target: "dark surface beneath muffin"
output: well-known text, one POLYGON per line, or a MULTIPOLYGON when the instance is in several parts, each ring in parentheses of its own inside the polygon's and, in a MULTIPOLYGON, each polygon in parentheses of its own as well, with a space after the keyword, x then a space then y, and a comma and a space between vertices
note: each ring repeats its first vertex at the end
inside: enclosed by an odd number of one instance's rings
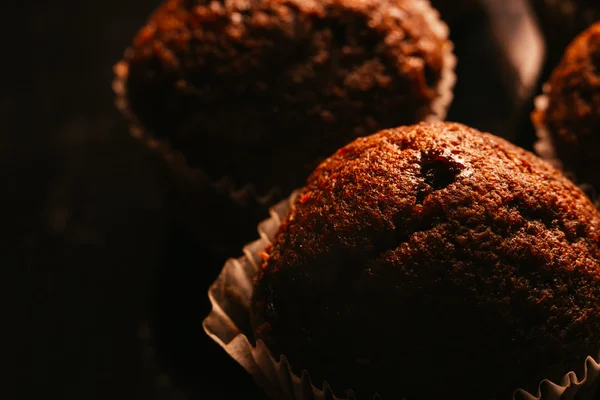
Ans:
POLYGON ((261 194, 278 184, 287 192, 302 184, 309 172, 326 156, 355 137, 368 134, 382 128, 417 122, 432 113, 431 104, 438 96, 437 88, 451 44, 422 14, 423 1, 330 0, 319 2, 288 0, 214 2, 169 0, 158 9, 137 36, 126 56, 129 66, 127 89, 130 107, 147 130, 158 138, 167 139, 174 149, 183 153, 189 165, 203 169, 215 180, 224 176, 232 177, 236 185, 254 184, 261 194))
POLYGON ((560 64, 553 72, 544 90, 548 100, 547 109, 534 112, 532 116, 535 123, 546 127, 552 139, 556 153, 567 169, 573 173, 579 182, 592 184, 598 192, 600 188, 600 28, 600 23, 596 23, 575 39, 569 46, 560 64))
POLYGON ((570 369, 582 375, 585 356, 597 354, 600 328, 600 215, 581 191, 545 162, 499 138, 456 124, 421 125, 390 130, 356 141, 338 151, 312 174, 266 255, 257 280, 252 305, 253 324, 257 338, 263 340, 275 355, 285 354, 296 373, 306 368, 317 385, 326 379, 338 396, 351 387, 362 399, 377 390, 384 398, 443 398, 452 392, 452 398, 471 399, 510 398, 512 391, 520 387, 535 393, 542 378, 558 381, 570 369))
POLYGON ((213 271, 215 266, 222 266, 226 259, 197 244, 182 227, 175 224, 170 227, 168 238, 165 242, 164 254, 161 260, 162 267, 157 276, 154 293, 151 303, 152 314, 151 327, 153 334, 153 345, 155 349, 158 363, 170 376, 172 387, 184 392, 188 400, 205 398, 262 400, 266 397, 253 381, 251 376, 212 339, 206 335, 202 326, 203 318, 210 312, 211 304, 207 301, 206 288, 216 276, 209 278, 206 271, 213 271))

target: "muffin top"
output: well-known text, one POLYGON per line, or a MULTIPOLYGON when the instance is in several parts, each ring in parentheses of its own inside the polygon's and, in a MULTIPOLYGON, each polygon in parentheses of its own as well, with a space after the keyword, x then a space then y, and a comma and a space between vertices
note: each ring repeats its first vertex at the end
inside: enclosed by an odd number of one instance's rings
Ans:
POLYGON ((350 387, 362 399, 377 392, 385 398, 446 398, 474 399, 508 398, 519 387, 534 392, 542 378, 557 379, 572 369, 582 374, 585 356, 598 354, 600 335, 600 214, 577 187, 541 159, 497 137, 454 123, 423 124, 386 130, 355 141, 336 152, 313 172, 264 256, 264 262, 256 278, 251 310, 255 338, 264 341, 274 355, 285 354, 295 374, 306 368, 317 386, 326 380, 339 397, 350 387))
POLYGON ((382 128, 420 121, 434 113, 432 105, 440 95, 439 85, 452 63, 452 44, 447 39, 447 27, 440 22, 435 11, 424 0, 262 0, 200 1, 167 0, 151 17, 146 26, 141 29, 126 56, 129 66, 126 88, 130 107, 143 126, 158 138, 166 139, 175 150, 183 152, 190 166, 203 168, 214 180, 229 175, 239 185, 253 182, 262 192, 277 183, 287 190, 301 185, 320 160, 357 136, 368 134, 382 128))
POLYGON ((553 72, 548 83, 543 87, 547 98, 547 106, 545 110, 535 111, 532 116, 534 123, 546 127, 554 143, 557 154, 566 167, 574 173, 579 181, 589 183, 600 189, 600 119, 600 22, 591 26, 574 40, 567 49, 561 62, 553 72))

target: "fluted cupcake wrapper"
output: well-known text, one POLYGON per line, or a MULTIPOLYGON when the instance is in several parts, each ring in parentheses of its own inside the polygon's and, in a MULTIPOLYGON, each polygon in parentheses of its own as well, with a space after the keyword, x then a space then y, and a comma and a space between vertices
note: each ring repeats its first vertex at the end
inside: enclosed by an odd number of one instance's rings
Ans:
MULTIPOLYGON (((202 169, 189 167, 183 154, 170 148, 167 141, 157 139, 149 132, 144 129, 130 108, 127 99, 126 86, 129 70, 127 61, 122 60, 114 66, 115 78, 112 86, 116 95, 115 104, 129 124, 131 135, 142 143, 154 156, 154 166, 162 188, 166 190, 168 197, 172 204, 171 210, 175 218, 182 226, 208 244, 216 251, 231 251, 232 247, 226 245, 231 242, 231 225, 244 225, 244 219, 248 224, 247 229, 251 230, 256 223, 267 216, 269 207, 282 198, 279 188, 274 188, 265 194, 261 194, 251 185, 235 186, 231 177, 224 177, 213 181, 202 169), (211 218, 215 211, 223 216, 211 218), (229 218, 229 224, 223 222, 223 218, 229 218)), ((239 249, 239 243, 235 243, 235 249, 239 249)), ((129 58, 126 51, 125 58, 129 58)))
MULTIPOLYGON (((431 103, 431 114, 425 117, 424 121, 443 121, 446 117, 448 109, 453 99, 453 89, 456 82, 456 78, 455 69, 457 61, 456 57, 453 52, 454 48, 453 43, 448 40, 448 46, 444 51, 443 64, 441 72, 441 77, 437 87, 437 91, 438 97, 431 103)), ((437 33, 438 37, 449 39, 449 28, 441 19, 439 12, 431 6, 429 0, 418 0, 414 2, 420 9, 432 30, 437 33)))
MULTIPOLYGON (((546 125, 533 120, 537 140, 534 144, 534 150, 538 155, 557 169, 561 171, 571 180, 576 183, 581 190, 585 192, 600 211, 600 197, 595 189, 591 184, 579 181, 574 173, 566 168, 558 156, 555 147, 552 137, 546 125)), ((545 93, 549 88, 545 85, 543 89, 543 93, 535 98, 534 103, 536 112, 545 112, 548 107, 549 98, 545 93)))
MULTIPOLYGON (((309 372, 305 370, 299 377, 291 371, 286 357, 282 354, 279 360, 275 359, 263 342, 258 340, 254 346, 247 337, 251 337, 250 316, 250 306, 253 289, 253 280, 262 262, 260 254, 274 238, 281 223, 290 209, 299 192, 294 192, 289 198, 272 207, 270 211, 271 217, 258 225, 259 239, 244 246, 244 256, 236 259, 231 259, 226 262, 219 276, 209 289, 208 294, 213 309, 203 322, 204 331, 248 372, 269 397, 275 400, 334 400, 339 398, 335 396, 326 381, 321 388, 314 386, 311 381, 309 372)), ((569 372, 557 383, 545 379, 540 383, 536 395, 517 388, 514 393, 513 400, 592 400, 600 380, 600 365, 590 356, 585 361, 585 371, 582 379, 578 379, 574 372, 569 372)), ((346 399, 355 399, 351 393, 346 399)), ((379 395, 374 395, 373 400, 379 399, 379 395)))
POLYGON ((579 380, 575 373, 571 371, 564 376, 559 383, 554 383, 549 380, 544 380, 539 384, 537 396, 520 389, 516 390, 513 397, 513 400, 594 400, 600 381, 600 365, 595 361, 593 357, 589 356, 585 359, 584 370, 584 377, 579 380))

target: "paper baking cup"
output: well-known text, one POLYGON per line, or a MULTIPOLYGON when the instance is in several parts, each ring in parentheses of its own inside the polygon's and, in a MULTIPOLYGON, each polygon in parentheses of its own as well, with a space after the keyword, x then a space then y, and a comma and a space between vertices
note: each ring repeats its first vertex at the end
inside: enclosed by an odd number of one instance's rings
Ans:
MULTIPOLYGON (((256 341, 256 345, 252 345, 247 337, 252 337, 250 325, 250 306, 253 289, 253 281, 262 262, 260 254, 273 240, 282 221, 292 206, 299 192, 294 192, 290 198, 279 203, 270 210, 271 217, 258 225, 260 238, 244 247, 244 256, 227 261, 217 279, 209 289, 208 294, 213 309, 203 322, 204 331, 248 372, 269 397, 275 400, 332 400, 336 399, 326 381, 321 389, 312 384, 308 371, 303 371, 300 377, 296 375, 289 369, 287 358, 283 354, 278 362, 261 340, 256 341)), ((574 372, 567 373, 560 382, 556 383, 544 379, 539 385, 537 395, 519 389, 514 392, 513 400, 592 400, 600 380, 600 366, 591 356, 585 360, 584 376, 579 380, 574 372)), ((380 398, 375 394, 374 399, 380 398)))
POLYGON ((453 52, 454 48, 453 44, 449 39, 449 28, 442 20, 438 11, 432 7, 428 0, 419 0, 414 2, 415 7, 419 9, 434 33, 440 38, 446 40, 447 45, 443 52, 443 64, 441 72, 441 77, 437 87, 437 93, 438 97, 432 102, 431 107, 432 113, 423 119, 426 121, 443 121, 446 117, 448 109, 453 99, 453 90, 456 80, 455 68, 457 61, 456 57, 453 52))
MULTIPOLYGON (((217 251, 228 251, 232 249, 227 244, 224 227, 228 229, 229 236, 232 228, 220 218, 209 215, 211 206, 220 211, 222 215, 230 218, 230 225, 239 225, 249 220, 248 230, 253 229, 256 223, 267 216, 269 207, 282 198, 279 189, 274 188, 265 194, 259 194, 252 185, 234 186, 233 180, 229 176, 213 181, 202 169, 189 167, 182 153, 172 149, 166 141, 157 139, 149 132, 145 130, 130 108, 127 99, 126 85, 129 69, 127 61, 121 61, 114 66, 115 79, 112 86, 116 96, 115 104, 130 125, 130 133, 153 153, 158 179, 167 192, 167 200, 173 203, 171 210, 176 220, 188 231, 195 234, 208 243, 217 251)), ((125 54, 125 60, 129 57, 129 49, 125 54)), ((235 243, 236 249, 240 247, 240 243, 235 243)), ((246 240, 245 236, 241 243, 246 240)))
MULTIPOLYGON (((534 151, 542 158, 560 171, 571 180, 576 183, 581 190, 589 197, 596 207, 600 210, 600 197, 593 185, 583 182, 579 182, 575 174, 571 171, 567 169, 558 156, 552 137, 546 125, 540 122, 539 119, 534 119, 533 122, 537 138, 534 144, 534 151)), ((535 110, 539 113, 545 113, 548 107, 549 99, 545 93, 536 97, 534 101, 535 110)), ((544 93, 549 92, 549 87, 546 83, 543 88, 544 93)))

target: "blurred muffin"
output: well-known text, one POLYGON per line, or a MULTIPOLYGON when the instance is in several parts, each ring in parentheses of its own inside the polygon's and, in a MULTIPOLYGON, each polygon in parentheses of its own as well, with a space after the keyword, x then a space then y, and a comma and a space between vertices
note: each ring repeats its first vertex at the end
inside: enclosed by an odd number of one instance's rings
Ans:
POLYGON ((261 339, 275 356, 285 355, 296 375, 306 368, 316 386, 327 380, 337 397, 352 388, 358 398, 368 399, 375 391, 385 398, 447 398, 474 399, 509 398, 518 387, 536 393, 538 384, 543 378, 558 379, 571 369, 581 374, 586 356, 598 354, 600 334, 600 215, 576 186, 545 162, 499 138, 458 124, 436 123, 390 129, 352 142, 321 164, 311 176, 263 257, 264 261, 256 279, 250 314, 256 339, 261 339))
POLYGON ((183 153, 189 166, 203 169, 214 179, 230 175, 238 186, 251 182, 262 194, 275 185, 284 185, 290 189, 301 183, 307 168, 313 168, 316 160, 358 135, 365 135, 381 127, 422 120, 435 113, 433 104, 441 95, 440 86, 452 49, 445 27, 423 0, 377 1, 334 0, 319 2, 280 0, 213 2, 172 0, 166 2, 152 17, 136 38, 126 57, 129 68, 126 86, 129 106, 144 128, 161 140, 166 140, 174 150, 183 153))
POLYGON ((552 151, 564 168, 573 174, 579 182, 591 183, 596 189, 600 188, 600 23, 596 23, 581 34, 569 45, 560 63, 554 71, 543 89, 544 94, 537 99, 536 109, 532 115, 532 120, 540 133, 548 142, 552 151))
MULTIPOLYGON (((454 59, 446 25, 439 20, 438 15, 425 0, 330 0, 320 1, 276 0, 196 1, 168 0, 151 17, 146 26, 141 29, 117 70, 119 77, 117 87, 121 108, 141 126, 140 134, 152 137, 152 145, 163 148, 163 159, 173 155, 180 158, 179 178, 183 168, 201 172, 204 180, 211 183, 227 178, 229 187, 236 189, 251 185, 255 196, 267 194, 275 187, 283 188, 283 194, 300 185, 322 158, 354 138, 382 128, 429 119, 442 119, 451 97, 454 59)), ((207 183, 198 184, 191 172, 188 180, 202 195, 192 193, 185 196, 201 207, 207 183)), ((270 205, 276 198, 271 197, 265 204, 270 205)))

